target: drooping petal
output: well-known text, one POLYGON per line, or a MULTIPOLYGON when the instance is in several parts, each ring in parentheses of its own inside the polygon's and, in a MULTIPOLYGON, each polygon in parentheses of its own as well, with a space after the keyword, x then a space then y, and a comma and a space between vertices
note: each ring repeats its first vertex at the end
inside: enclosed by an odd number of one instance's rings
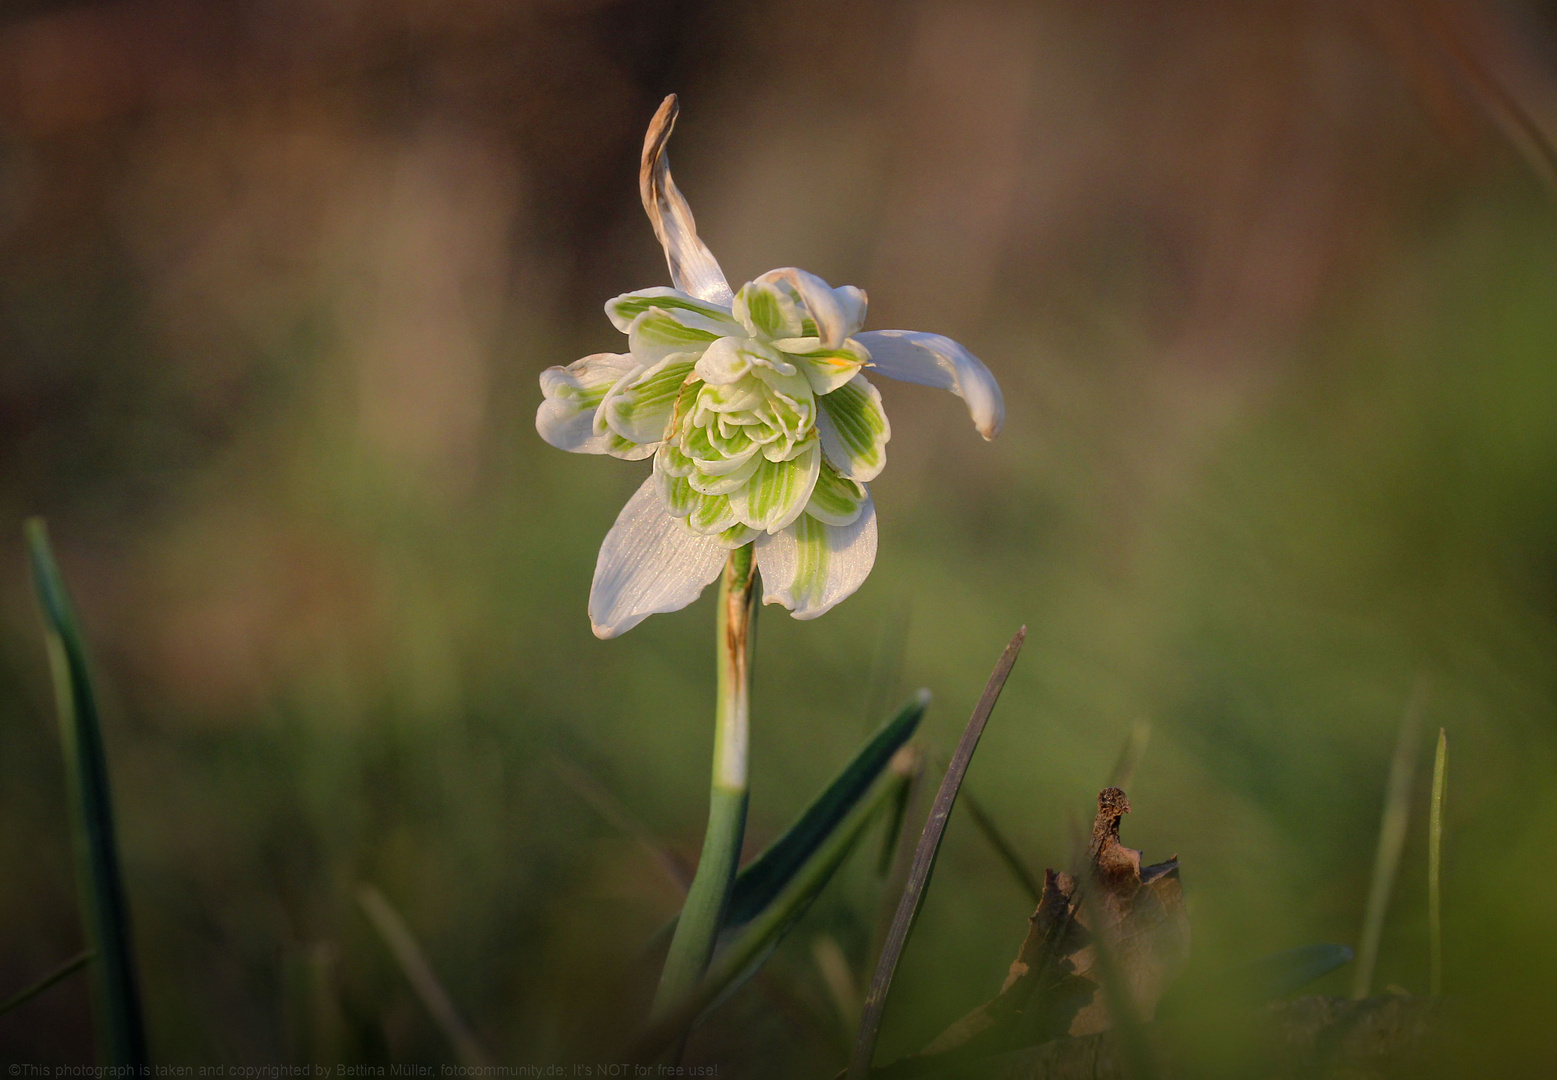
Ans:
POLYGON ((617 295, 606 303, 605 310, 613 325, 623 333, 628 333, 634 319, 651 308, 659 309, 686 326, 713 332, 718 336, 742 333, 743 327, 734 318, 729 308, 699 299, 673 287, 658 286, 617 295))
POLYGON ((764 603, 778 603, 790 609, 796 619, 814 619, 856 591, 868 575, 874 563, 877 546, 877 529, 873 502, 867 495, 858 516, 850 525, 829 525, 806 513, 780 533, 757 537, 755 553, 764 588, 764 603))
POLYGON ((941 335, 899 330, 882 330, 858 334, 856 339, 870 351, 874 371, 900 380, 949 390, 965 400, 977 429, 987 441, 999 434, 1004 418, 1003 396, 996 381, 985 365, 958 343, 941 335))
POLYGON ((610 432, 597 432, 594 425, 597 410, 611 389, 632 374, 637 366, 630 355, 603 353, 585 357, 568 365, 549 368, 540 375, 540 384, 545 399, 539 407, 536 416, 537 433, 548 443, 558 448, 578 453, 607 454, 616 440, 610 432))
POLYGON ((770 340, 797 337, 804 331, 801 310, 790 292, 772 283, 759 281, 747 283, 736 293, 732 306, 732 313, 750 335, 770 340))
POLYGON ((868 496, 863 485, 838 473, 836 469, 824 462, 819 471, 818 478, 806 508, 806 514, 830 525, 842 526, 851 524, 859 517, 862 507, 868 496))
POLYGON ((794 364, 805 375, 814 393, 819 396, 828 394, 849 381, 869 360, 869 353, 851 338, 836 348, 826 348, 815 336, 774 340, 771 345, 794 364))
POLYGON ((835 289, 814 274, 790 266, 766 272, 756 280, 760 282, 784 282, 793 289, 808 311, 815 325, 815 332, 825 348, 837 348, 864 325, 868 299, 864 291, 854 286, 845 286, 835 289))
POLYGON ((673 181, 665 148, 679 111, 677 97, 673 94, 666 97, 651 121, 644 142, 640 167, 640 194, 655 233, 664 248, 673 283, 679 289, 697 298, 727 307, 731 304, 733 294, 716 260, 697 234, 694 218, 686 201, 673 181))
POLYGON ((719 336, 701 328, 686 325, 659 308, 650 308, 635 317, 628 330, 630 352, 637 362, 644 365, 656 364, 668 356, 679 353, 692 353, 695 360, 719 336))
POLYGON ((602 403, 601 412, 608 427, 626 440, 640 444, 657 444, 663 441, 678 397, 695 364, 695 356, 687 353, 673 353, 654 365, 642 370, 613 387, 602 403))
POLYGON ((860 482, 872 480, 882 471, 886 462, 886 446, 891 436, 891 427, 882 405, 879 391, 861 374, 857 374, 846 384, 818 399, 819 408, 817 419, 821 444, 828 459, 843 475, 860 482))
POLYGON ((705 587, 719 575, 729 550, 718 535, 703 536, 694 532, 666 509, 651 475, 624 506, 600 548, 589 601, 589 614, 595 636, 605 639, 624 633, 652 614, 678 610, 694 601, 705 587))
POLYGON ((778 462, 762 459, 745 486, 729 494, 730 505, 738 521, 753 528, 774 533, 786 527, 802 514, 809 500, 818 475, 821 458, 820 447, 813 442, 792 459, 778 462))

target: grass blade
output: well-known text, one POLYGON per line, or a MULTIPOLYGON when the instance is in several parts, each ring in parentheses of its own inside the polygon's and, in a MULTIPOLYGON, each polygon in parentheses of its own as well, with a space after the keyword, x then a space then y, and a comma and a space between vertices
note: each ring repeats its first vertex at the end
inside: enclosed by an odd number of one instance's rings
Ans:
POLYGON ((471 1067, 489 1066, 493 1061, 459 1015, 450 998, 433 972, 419 944, 399 914, 379 890, 370 885, 362 885, 358 891, 358 901, 364 912, 387 946, 416 993, 439 1028, 449 1040, 462 1064, 471 1067))
POLYGON ((659 842, 645 825, 631 814, 613 794, 581 768, 558 755, 554 755, 551 763, 553 771, 586 803, 609 824, 637 844, 666 879, 684 895, 690 886, 691 876, 688 870, 672 852, 659 842))
POLYGON ((972 820, 994 849, 1007 869, 1028 894, 1035 908, 1041 898, 1042 885, 1025 863, 982 805, 977 801, 971 791, 965 790, 961 795, 972 820))
POLYGON ((0 1004, 0 1015, 4 1015, 33 999, 71 975, 84 968, 95 954, 89 948, 61 964, 27 987, 13 995, 0 1004))
POLYGON ((893 759, 887 771, 820 843, 767 906, 751 919, 715 957, 699 985, 655 1019, 635 1043, 628 1056, 638 1062, 651 1060, 676 1043, 704 1012, 735 990, 751 976, 805 912, 877 815, 908 781, 914 767, 912 752, 906 751, 893 759))
POLYGON ((55 690, 70 807, 78 883, 88 939, 97 961, 90 969, 101 1057, 107 1065, 141 1067, 149 1064, 142 1009, 136 977, 127 906, 114 827, 108 772, 96 699, 84 643, 65 585, 50 549, 46 527, 41 519, 30 519, 25 528, 29 562, 42 615, 55 690))
POLYGON ((1430 989, 1431 995, 1438 996, 1442 993, 1441 855, 1442 849, 1443 813, 1446 778, 1447 752, 1446 731, 1441 727, 1436 746, 1431 795, 1429 835, 1429 887, 1430 989))
POLYGON ((848 1080, 864 1080, 869 1074, 887 994, 899 960, 920 907, 956 797, 982 732, 1025 641, 1026 626, 1019 629, 1001 656, 966 727, 938 791, 914 856, 912 868, 878 962, 862 1013, 862 1017, 848 1071, 848 1080))
POLYGON ((1425 682, 1419 681, 1402 719, 1388 780, 1385 803, 1381 817, 1380 832, 1352 992, 1353 999, 1365 999, 1370 993, 1384 923, 1405 839, 1409 817, 1409 805, 1419 739, 1418 734, 1425 693, 1425 682))
POLYGON ((878 729, 859 752, 783 834, 760 853, 737 875, 725 920, 726 929, 737 928, 758 917, 865 794, 917 728, 930 702, 930 691, 921 689, 878 729))

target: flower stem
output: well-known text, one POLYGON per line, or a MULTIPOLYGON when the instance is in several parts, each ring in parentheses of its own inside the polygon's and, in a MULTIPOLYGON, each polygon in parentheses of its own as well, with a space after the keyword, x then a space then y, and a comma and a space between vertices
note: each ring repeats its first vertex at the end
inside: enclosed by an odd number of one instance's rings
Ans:
POLYGON ((750 673, 755 640, 755 572, 751 545, 732 551, 721 579, 717 616, 716 652, 718 657, 716 720, 709 819, 700 860, 669 950, 651 1012, 651 1022, 661 1018, 695 988, 709 965, 738 867, 748 803, 747 765, 750 673))

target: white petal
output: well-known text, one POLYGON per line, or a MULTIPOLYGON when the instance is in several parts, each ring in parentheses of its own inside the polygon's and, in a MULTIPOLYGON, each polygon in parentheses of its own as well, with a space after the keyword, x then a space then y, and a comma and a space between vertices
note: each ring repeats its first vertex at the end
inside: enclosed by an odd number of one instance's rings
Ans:
POLYGON ((863 326, 867 307, 867 297, 864 291, 851 285, 833 289, 820 277, 793 266, 767 272, 758 278, 758 282, 785 281, 796 291, 816 324, 818 334, 825 348, 836 349, 863 326))
POLYGON ((628 378, 637 367, 630 355, 602 353, 585 357, 565 367, 551 367, 541 374, 540 383, 545 399, 536 412, 537 433, 552 446, 573 452, 597 454, 609 453, 619 441, 613 433, 596 430, 595 419, 600 405, 610 390, 628 378))
POLYGON ((728 308, 733 301, 733 294, 714 256, 698 237, 694 218, 686 201, 672 179, 665 149, 679 111, 676 95, 666 97, 651 121, 644 142, 640 167, 640 194, 656 235, 664 248, 673 283, 679 289, 695 297, 728 308))
POLYGON ((695 354, 673 353, 652 366, 641 370, 614 386, 602 403, 600 413, 606 425, 624 439, 637 444, 658 444, 663 441, 677 401, 694 366, 695 354))
POLYGON ((652 614, 678 610, 694 601, 720 573, 729 550, 718 536, 700 536, 666 510, 651 475, 623 507, 600 549, 589 601, 589 614, 595 636, 605 639, 624 633, 652 614))
POLYGON ((712 331, 718 336, 741 333, 743 328, 728 308, 699 299, 673 287, 657 286, 619 295, 606 302, 605 310, 612 324, 619 330, 627 334, 634 319, 650 308, 659 309, 686 326, 712 331))
POLYGON ((886 464, 886 446, 891 437, 891 427, 882 405, 879 390, 862 374, 857 374, 850 381, 818 400, 817 425, 821 443, 828 460, 845 476, 860 482, 870 481, 880 474, 886 464))
POLYGON ((873 567, 877 545, 877 529, 873 502, 867 495, 860 514, 853 523, 843 526, 827 525, 806 513, 782 532, 757 537, 755 553, 764 588, 764 603, 778 603, 790 609, 798 620, 815 618, 855 592, 873 567))
POLYGON ((966 401, 977 429, 986 440, 993 439, 1000 431, 1004 417, 1003 397, 996 381, 985 365, 958 343, 940 335, 899 330, 884 330, 857 334, 856 339, 870 351, 874 370, 895 379, 950 390, 966 401))
POLYGON ((802 514, 812 494, 820 470, 821 452, 818 443, 812 442, 793 459, 777 462, 762 460, 746 484, 729 495, 730 504, 738 521, 752 528, 773 532, 786 528, 802 514))

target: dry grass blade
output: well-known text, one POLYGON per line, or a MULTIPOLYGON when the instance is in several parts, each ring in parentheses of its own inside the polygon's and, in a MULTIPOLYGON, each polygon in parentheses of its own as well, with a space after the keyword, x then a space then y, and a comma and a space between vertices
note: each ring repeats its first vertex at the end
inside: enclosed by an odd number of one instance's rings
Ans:
POLYGON ((93 957, 93 950, 88 949, 61 964, 27 987, 13 995, 0 1004, 0 1016, 8 1013, 36 997, 71 975, 83 969, 93 957))
POLYGON ((1042 893, 1042 883, 1024 863, 1014 847, 971 791, 963 791, 962 798, 972 820, 995 850, 1003 864, 1027 893, 1034 907, 1039 903, 1042 893))
POLYGON ((865 1080, 870 1071, 887 993, 921 903, 953 805, 982 732, 1025 641, 1026 626, 1017 631, 1000 658, 967 725, 939 789, 915 853, 912 867, 878 963, 864 1006, 860 1026, 847 1074, 850 1080, 865 1080))
POLYGON ((1419 680, 1403 716, 1389 775, 1385 803, 1381 818, 1379 837, 1352 993, 1354 999, 1363 999, 1369 995, 1386 915, 1407 831, 1410 797, 1415 768, 1420 721, 1426 694, 1426 680, 1419 680))
POLYGON ((558 755, 554 755, 550 763, 554 773, 604 820, 637 845, 663 875, 680 893, 685 894, 690 884, 690 875, 686 867, 606 788, 576 765, 558 755))
POLYGON ((434 974, 419 944, 401 917, 380 891, 370 885, 363 885, 358 892, 358 901, 365 914, 383 939, 417 994, 440 1029, 449 1040, 462 1064, 469 1067, 491 1066, 491 1058, 458 1014, 450 998, 434 974))
POLYGON ((1429 834, 1429 897, 1430 993, 1435 996, 1442 994, 1441 858, 1447 755, 1446 731, 1441 727, 1437 741, 1432 782, 1429 834))

